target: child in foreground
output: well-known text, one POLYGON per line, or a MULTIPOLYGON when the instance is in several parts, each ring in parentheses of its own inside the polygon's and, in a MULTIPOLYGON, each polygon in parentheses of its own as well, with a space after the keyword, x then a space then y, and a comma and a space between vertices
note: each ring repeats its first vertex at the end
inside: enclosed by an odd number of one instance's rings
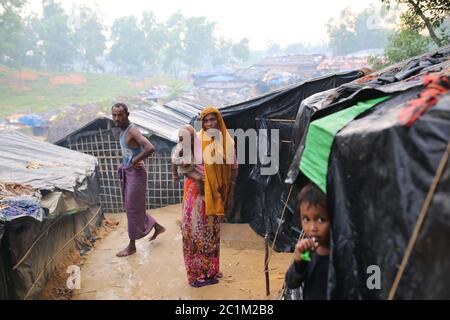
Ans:
POLYGON ((297 198, 301 221, 301 227, 306 236, 296 244, 294 252, 294 260, 286 274, 285 281, 288 288, 293 289, 303 286, 303 298, 306 300, 322 300, 327 299, 327 287, 330 246, 330 219, 327 208, 326 196, 318 187, 309 182, 300 192, 297 198))

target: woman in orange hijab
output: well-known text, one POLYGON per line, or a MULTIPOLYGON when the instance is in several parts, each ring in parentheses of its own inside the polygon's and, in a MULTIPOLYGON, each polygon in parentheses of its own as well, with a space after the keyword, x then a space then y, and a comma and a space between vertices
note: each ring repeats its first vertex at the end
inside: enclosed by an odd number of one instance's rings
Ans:
POLYGON ((197 171, 203 172, 204 190, 204 196, 200 191, 195 181, 189 178, 185 178, 183 203, 182 207, 183 215, 182 223, 183 249, 184 260, 189 284, 195 288, 217 283, 221 275, 220 268, 220 223, 221 219, 227 211, 232 210, 235 183, 237 175, 237 165, 234 145, 234 141, 229 134, 219 110, 212 107, 206 107, 199 116, 202 123, 202 129, 194 138, 197 171))

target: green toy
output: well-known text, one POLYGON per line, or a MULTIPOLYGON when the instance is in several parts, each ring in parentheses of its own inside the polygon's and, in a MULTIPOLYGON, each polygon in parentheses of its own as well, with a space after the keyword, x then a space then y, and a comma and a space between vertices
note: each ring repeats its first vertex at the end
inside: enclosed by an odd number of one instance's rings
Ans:
POLYGON ((303 261, 310 262, 311 260, 310 252, 309 251, 305 251, 305 252, 300 255, 300 256, 302 260, 303 261))

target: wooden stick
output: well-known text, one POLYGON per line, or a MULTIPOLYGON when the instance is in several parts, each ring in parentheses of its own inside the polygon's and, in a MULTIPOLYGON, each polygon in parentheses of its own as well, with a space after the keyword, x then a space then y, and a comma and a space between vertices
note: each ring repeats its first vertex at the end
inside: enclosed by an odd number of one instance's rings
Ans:
POLYGON ((46 232, 42 232, 33 242, 29 248, 19 261, 13 266, 12 270, 18 269, 16 268, 22 264, 22 263, 28 256, 32 251, 33 248, 39 241, 43 236, 48 234, 49 230, 57 223, 61 221, 61 217, 63 216, 60 216, 54 219, 56 220, 52 222, 45 231, 46 232))
POLYGON ((283 201, 284 205, 285 203, 281 216, 280 223, 277 228, 274 238, 269 255, 267 262, 267 266, 270 261, 272 253, 273 252, 277 237, 282 224, 283 224, 283 220, 286 208, 290 198, 291 193, 293 189, 293 185, 291 185, 286 201, 286 202, 283 201))
POLYGON ((269 242, 268 235, 266 232, 265 237, 265 266, 264 270, 265 274, 266 292, 266 296, 268 296, 270 295, 270 291, 269 272, 268 266, 269 250, 269 242))
POLYGON ((97 211, 94 215, 84 227, 70 239, 69 240, 65 245, 58 250, 55 254, 47 263, 44 267, 42 271, 40 272, 32 285, 27 292, 27 293, 23 299, 24 300, 26 300, 29 295, 31 294, 32 290, 35 286, 38 281, 48 267, 64 248, 66 248, 69 243, 70 243, 79 235, 90 225, 100 212, 101 211, 101 207, 99 207, 97 211))
POLYGON ((294 123, 295 121, 296 120, 286 119, 279 119, 273 118, 275 119, 269 119, 269 121, 276 122, 285 122, 294 123))
POLYGON ((403 257, 401 264, 389 293, 388 300, 393 300, 395 296, 400 281, 403 275, 415 244, 422 226, 425 220, 426 215, 431 204, 432 199, 438 184, 441 178, 449 158, 450 150, 450 142, 449 142, 443 156, 442 157, 432 183, 428 192, 427 196, 423 205, 420 212, 411 237, 409 242, 404 256, 403 257))

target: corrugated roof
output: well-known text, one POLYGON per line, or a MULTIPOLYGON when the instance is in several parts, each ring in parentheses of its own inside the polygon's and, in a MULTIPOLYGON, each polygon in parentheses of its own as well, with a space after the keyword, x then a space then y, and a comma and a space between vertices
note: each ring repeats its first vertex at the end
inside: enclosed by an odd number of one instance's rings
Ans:
POLYGON ((131 112, 129 118, 131 122, 150 131, 151 133, 174 142, 178 142, 178 130, 180 126, 189 122, 191 118, 164 106, 158 106, 143 110, 135 110, 131 112))

